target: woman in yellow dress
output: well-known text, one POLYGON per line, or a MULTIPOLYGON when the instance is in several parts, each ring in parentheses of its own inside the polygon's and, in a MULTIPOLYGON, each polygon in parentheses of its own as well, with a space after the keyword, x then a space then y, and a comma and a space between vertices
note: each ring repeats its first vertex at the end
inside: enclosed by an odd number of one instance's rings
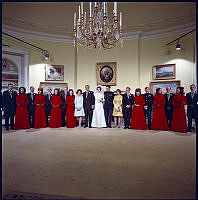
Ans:
POLYGON ((116 128, 117 126, 117 117, 118 119, 118 128, 120 128, 121 118, 123 116, 122 109, 122 100, 123 98, 121 94, 121 90, 119 89, 116 90, 117 95, 114 96, 113 105, 114 103, 113 113, 115 125, 116 128))

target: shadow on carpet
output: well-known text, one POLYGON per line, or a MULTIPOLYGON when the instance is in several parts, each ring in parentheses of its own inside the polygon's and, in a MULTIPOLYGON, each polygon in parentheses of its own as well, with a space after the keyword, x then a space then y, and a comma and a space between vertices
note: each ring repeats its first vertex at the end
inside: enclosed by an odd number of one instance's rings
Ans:
POLYGON ((37 194, 31 193, 17 192, 14 191, 10 192, 3 197, 3 200, 67 200, 72 199, 76 200, 79 199, 79 200, 84 198, 71 197, 57 196, 51 195, 37 194))

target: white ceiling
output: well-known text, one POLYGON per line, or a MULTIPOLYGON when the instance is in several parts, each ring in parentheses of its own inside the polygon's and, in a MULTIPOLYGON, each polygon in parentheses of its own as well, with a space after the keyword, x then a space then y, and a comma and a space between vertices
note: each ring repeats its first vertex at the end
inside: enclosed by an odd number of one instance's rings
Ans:
MULTIPOLYGON (((79 3, 75 2, 3 2, 2 7, 2 20, 3 26, 7 25, 6 26, 23 30, 36 32, 48 34, 55 34, 61 36, 66 36, 69 38, 73 38, 73 14, 77 11, 79 3)), ((178 27, 195 27, 196 21, 196 2, 118 2, 118 12, 123 12, 123 29, 125 34, 133 34, 137 33, 143 35, 149 32, 155 32, 163 29, 172 30, 178 27)), ((113 8, 113 2, 108 2, 108 12, 112 12, 113 8)), ((84 9, 88 11, 88 2, 84 2, 84 9)))

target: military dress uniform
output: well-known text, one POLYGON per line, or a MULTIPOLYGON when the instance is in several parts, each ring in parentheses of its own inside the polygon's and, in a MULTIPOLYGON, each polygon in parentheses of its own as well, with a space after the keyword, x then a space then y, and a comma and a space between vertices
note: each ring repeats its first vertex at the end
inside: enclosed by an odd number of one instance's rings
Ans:
POLYGON ((107 127, 111 128, 111 120, 112 116, 113 106, 114 93, 110 91, 105 91, 104 94, 104 100, 105 98, 104 105, 104 110, 106 123, 107 127))
POLYGON ((145 101, 145 105, 143 106, 147 105, 145 106, 148 106, 147 111, 144 107, 144 111, 145 118, 145 120, 147 116, 148 120, 148 129, 151 130, 151 116, 152 110, 153 98, 153 94, 149 93, 147 93, 143 94, 143 96, 145 101))

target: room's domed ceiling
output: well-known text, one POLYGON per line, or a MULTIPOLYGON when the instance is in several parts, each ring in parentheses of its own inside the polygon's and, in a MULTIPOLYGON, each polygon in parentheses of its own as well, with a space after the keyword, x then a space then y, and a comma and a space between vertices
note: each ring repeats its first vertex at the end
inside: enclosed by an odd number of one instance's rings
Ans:
MULTIPOLYGON (((77 12, 78 7, 79 3, 75 2, 8 2, 4 2, 2 6, 2 19, 3 27, 8 27, 17 28, 17 30, 22 30, 31 31, 36 34, 37 32, 42 33, 50 34, 54 34, 58 35, 62 37, 73 38, 73 15, 75 11, 77 12)), ((123 28, 125 35, 128 35, 137 33, 143 35, 149 32, 154 33, 159 30, 165 29, 172 30, 183 27, 189 27, 187 28, 195 27, 196 21, 196 2, 138 2, 118 2, 118 12, 123 12, 123 28)), ((108 10, 109 12, 113 10, 113 2, 108 2, 108 10)), ((88 2, 84 2, 84 9, 88 10, 88 2)))

